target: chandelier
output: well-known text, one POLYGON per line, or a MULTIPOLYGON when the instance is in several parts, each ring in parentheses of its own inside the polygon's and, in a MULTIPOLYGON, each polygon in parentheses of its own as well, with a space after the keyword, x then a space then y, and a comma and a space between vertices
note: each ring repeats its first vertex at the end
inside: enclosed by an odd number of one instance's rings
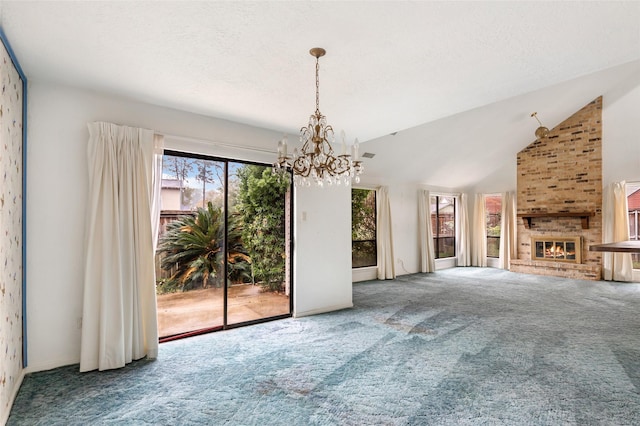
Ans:
POLYGON ((355 183, 359 183, 360 179, 359 175, 363 172, 362 162, 358 160, 359 143, 357 138, 351 148, 351 154, 347 153, 344 131, 341 132, 342 146, 342 155, 335 155, 331 144, 335 142, 333 126, 327 124, 327 118, 319 111, 319 58, 325 55, 326 51, 322 48, 312 48, 309 53, 316 58, 316 112, 310 116, 308 124, 300 129, 301 152, 296 147, 292 155, 288 155, 287 139, 286 135, 278 144, 278 159, 272 166, 275 173, 283 174, 290 170, 293 174, 295 186, 309 186, 313 183, 318 186, 349 185, 353 179, 355 183))

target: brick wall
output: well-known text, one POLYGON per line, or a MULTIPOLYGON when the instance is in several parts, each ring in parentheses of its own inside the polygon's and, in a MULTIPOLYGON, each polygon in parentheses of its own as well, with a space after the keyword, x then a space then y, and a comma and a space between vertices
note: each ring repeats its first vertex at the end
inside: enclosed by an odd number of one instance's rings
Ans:
POLYGON ((601 278, 601 253, 587 251, 590 245, 602 243, 602 151, 601 147, 602 127, 602 97, 599 97, 551 130, 547 137, 533 142, 517 154, 517 214, 536 213, 591 212, 595 215, 589 218, 589 229, 582 229, 580 218, 574 217, 555 218, 549 217, 533 218, 531 228, 527 229, 520 219, 518 223, 518 259, 512 260, 511 271, 597 280, 601 278), (583 236, 582 265, 574 265, 558 262, 531 261, 530 238, 532 234, 549 235, 583 236))

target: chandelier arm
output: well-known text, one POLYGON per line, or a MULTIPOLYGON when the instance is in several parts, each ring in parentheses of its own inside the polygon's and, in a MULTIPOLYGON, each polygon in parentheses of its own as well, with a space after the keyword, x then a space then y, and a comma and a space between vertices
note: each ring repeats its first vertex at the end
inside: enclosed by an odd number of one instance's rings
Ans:
POLYGON ((303 161, 304 157, 299 157, 292 163, 291 167, 295 174, 296 174, 303 177, 308 177, 310 173, 311 168, 306 165, 303 161))

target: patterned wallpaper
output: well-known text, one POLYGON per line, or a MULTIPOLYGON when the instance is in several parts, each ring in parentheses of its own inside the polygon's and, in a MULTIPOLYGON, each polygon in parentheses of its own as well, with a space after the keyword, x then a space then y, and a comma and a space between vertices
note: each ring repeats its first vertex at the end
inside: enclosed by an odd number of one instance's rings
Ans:
POLYGON ((0 414, 0 423, 10 410, 9 405, 22 371, 22 183, 22 82, 3 44, 0 42, 0 82, 1 86, 0 103, 0 414))

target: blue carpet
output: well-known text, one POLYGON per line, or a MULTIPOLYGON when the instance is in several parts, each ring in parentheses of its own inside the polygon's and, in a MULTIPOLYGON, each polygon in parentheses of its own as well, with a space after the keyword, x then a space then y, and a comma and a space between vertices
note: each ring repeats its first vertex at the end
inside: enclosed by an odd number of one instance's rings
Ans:
POLYGON ((354 309, 299 319, 288 319, 161 344, 158 361, 139 361, 117 371, 78 374, 78 365, 26 375, 7 424, 12 425, 58 425, 116 424, 137 425, 498 425, 640 425, 640 285, 571 280, 512 273, 495 269, 455 268, 434 273, 403 276, 393 281, 376 281, 354 284, 354 309))

